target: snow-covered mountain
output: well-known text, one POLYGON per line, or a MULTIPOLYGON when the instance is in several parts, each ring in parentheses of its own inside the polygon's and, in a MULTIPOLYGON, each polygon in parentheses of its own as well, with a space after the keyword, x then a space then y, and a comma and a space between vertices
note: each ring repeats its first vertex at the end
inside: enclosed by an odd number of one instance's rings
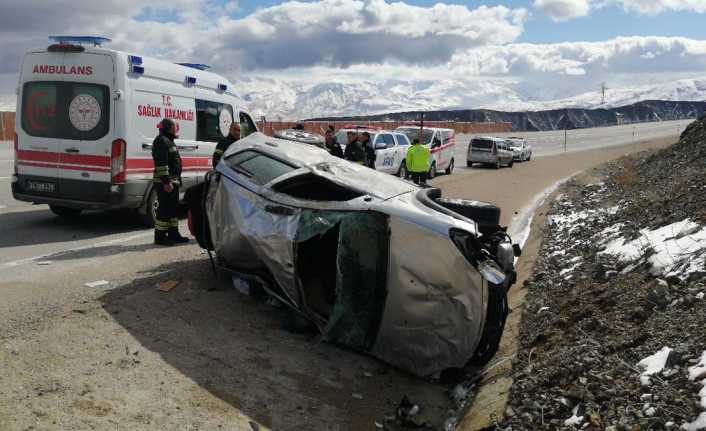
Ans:
MULTIPOLYGON (((606 103, 602 105, 602 96, 600 91, 587 92, 564 98, 546 100, 541 97, 541 91, 529 96, 519 82, 506 79, 366 79, 352 79, 348 77, 316 82, 302 78, 291 79, 270 77, 248 77, 234 81, 236 90, 245 100, 248 107, 258 119, 264 114, 269 120, 291 120, 322 117, 369 115, 395 112, 470 109, 488 109, 517 112, 572 108, 609 108, 628 105, 645 100, 706 101, 706 77, 684 79, 663 83, 609 88, 606 93, 606 103)), ((15 95, 0 98, 0 111, 15 111, 15 95)))
POLYGON ((237 82, 235 86, 246 101, 248 106, 257 116, 266 115, 270 120, 341 116, 366 115, 416 110, 471 109, 483 108, 504 111, 534 111, 565 108, 608 108, 632 104, 644 100, 678 100, 701 101, 706 100, 706 78, 686 79, 665 83, 608 89, 606 93, 606 103, 602 104, 601 91, 594 91, 554 100, 536 100, 521 93, 514 82, 506 80, 479 79, 455 80, 448 79, 432 80, 409 80, 399 79, 375 80, 341 80, 337 82, 312 83, 301 80, 287 80, 276 78, 251 78, 237 82))

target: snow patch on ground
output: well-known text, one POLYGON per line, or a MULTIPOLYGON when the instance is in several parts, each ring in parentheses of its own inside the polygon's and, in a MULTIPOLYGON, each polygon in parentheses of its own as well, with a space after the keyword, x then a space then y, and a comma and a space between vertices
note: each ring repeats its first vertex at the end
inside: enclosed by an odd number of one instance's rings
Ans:
MULTIPOLYGON (((695 365, 688 368, 688 376, 689 380, 694 381, 701 379, 700 383, 702 387, 698 394, 700 407, 704 410, 706 410, 706 351, 704 351, 701 356, 700 361, 695 365)), ((682 425, 683 430, 689 431, 706 430, 706 411, 703 411, 693 422, 682 425)))
POLYGON ((578 415, 579 405, 575 406, 572 412, 572 416, 564 421, 564 425, 567 426, 579 426, 583 423, 584 417, 578 415))
POLYGON ((524 246, 528 238, 529 238, 531 226, 536 210, 543 205, 547 198, 553 193, 572 176, 576 174, 572 174, 570 177, 560 180, 536 195, 531 203, 519 211, 518 215, 513 218, 510 224, 509 231, 510 236, 522 247, 524 246))
POLYGON ((607 243, 605 250, 600 253, 613 255, 626 262, 641 260, 648 250, 655 251, 647 259, 652 268, 651 273, 656 276, 672 274, 684 279, 691 273, 703 270, 706 259, 706 228, 695 223, 689 219, 686 219, 654 230, 642 229, 638 238, 629 242, 621 237, 614 239, 607 243))
POLYGON ((665 368, 667 360, 672 349, 666 346, 654 354, 643 359, 636 365, 644 370, 643 371, 640 377, 641 384, 644 386, 649 386, 652 384, 651 380, 651 376, 660 373, 665 368))

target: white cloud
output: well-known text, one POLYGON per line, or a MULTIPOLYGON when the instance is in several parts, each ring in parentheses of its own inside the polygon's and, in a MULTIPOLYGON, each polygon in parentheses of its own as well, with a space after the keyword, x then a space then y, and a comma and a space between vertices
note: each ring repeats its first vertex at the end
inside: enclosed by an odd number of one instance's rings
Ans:
POLYGON ((550 17, 553 21, 565 21, 580 17, 588 16, 590 7, 589 0, 536 0, 534 3, 534 7, 540 10, 550 17))
POLYGON ((706 13, 706 0, 610 0, 610 2, 620 4, 627 11, 636 12, 641 14, 654 15, 671 11, 688 11, 702 13, 706 13))

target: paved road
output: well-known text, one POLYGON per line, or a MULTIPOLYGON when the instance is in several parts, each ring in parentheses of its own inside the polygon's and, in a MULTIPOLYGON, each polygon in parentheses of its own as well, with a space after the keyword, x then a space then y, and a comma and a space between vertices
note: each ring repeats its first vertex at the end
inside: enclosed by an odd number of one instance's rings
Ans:
MULTIPOLYGON (((656 123, 647 123, 598 128, 572 130, 566 131, 566 151, 569 152, 623 145, 644 140, 665 138, 679 135, 692 120, 672 121, 656 123)), ((498 136, 524 136, 533 147, 533 157, 540 157, 564 153, 565 131, 551 131, 549 132, 514 132, 494 135, 498 136)), ((462 159, 467 154, 468 144, 474 135, 460 134, 457 138, 458 147, 456 152, 462 159)), ((466 165, 460 161, 456 163, 457 167, 466 165)))

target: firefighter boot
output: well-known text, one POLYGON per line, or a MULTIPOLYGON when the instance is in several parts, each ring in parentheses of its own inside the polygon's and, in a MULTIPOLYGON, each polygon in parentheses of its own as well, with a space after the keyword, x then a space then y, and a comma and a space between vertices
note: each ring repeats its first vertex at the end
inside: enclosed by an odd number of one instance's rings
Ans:
POLYGON ((174 242, 167 236, 167 231, 157 230, 155 230, 154 240, 154 244, 156 245, 169 246, 173 246, 174 242))
POLYGON ((167 235, 168 240, 169 240, 174 243, 185 243, 189 242, 189 239, 181 235, 177 227, 171 227, 168 232, 168 237, 167 235))

